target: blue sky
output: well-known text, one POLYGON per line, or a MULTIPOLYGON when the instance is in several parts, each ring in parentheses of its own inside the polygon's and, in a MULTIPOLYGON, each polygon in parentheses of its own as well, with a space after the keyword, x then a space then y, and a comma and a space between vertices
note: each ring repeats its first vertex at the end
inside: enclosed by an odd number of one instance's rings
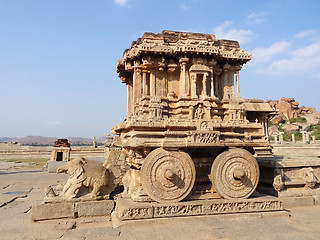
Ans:
POLYGON ((315 107, 320 111, 320 1, 316 0, 271 0, 267 1, 167 0, 160 1, 144 0, 107 0, 103 1, 67 0, 0 0, 0 100, 1 104, 0 119, 0 137, 19 137, 34 135, 58 137, 79 136, 83 137, 102 136, 109 133, 111 126, 123 121, 126 113, 126 88, 116 76, 116 60, 122 57, 123 50, 131 46, 131 42, 141 36, 145 32, 160 32, 164 30, 187 31, 216 34, 217 39, 229 39, 238 40, 242 48, 252 54, 252 60, 244 66, 240 73, 240 89, 242 98, 277 99, 284 97, 293 97, 302 105, 315 107))

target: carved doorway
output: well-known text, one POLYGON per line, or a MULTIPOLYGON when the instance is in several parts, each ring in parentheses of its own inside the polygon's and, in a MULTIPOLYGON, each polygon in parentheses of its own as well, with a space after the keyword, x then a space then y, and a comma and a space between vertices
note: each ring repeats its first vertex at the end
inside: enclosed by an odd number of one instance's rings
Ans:
POLYGON ((63 159, 63 152, 57 152, 57 156, 56 161, 62 161, 63 159))

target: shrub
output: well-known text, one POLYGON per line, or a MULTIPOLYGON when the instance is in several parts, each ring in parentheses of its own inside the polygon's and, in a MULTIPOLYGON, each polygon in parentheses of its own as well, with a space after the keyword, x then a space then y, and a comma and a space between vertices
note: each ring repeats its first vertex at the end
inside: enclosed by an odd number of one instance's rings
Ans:
POLYGON ((291 123, 298 122, 303 123, 307 122, 306 118, 299 116, 300 117, 290 119, 289 122, 291 123))
POLYGON ((306 130, 313 133, 310 134, 312 135, 310 136, 315 136, 316 140, 320 140, 320 126, 319 124, 317 125, 312 125, 306 130))

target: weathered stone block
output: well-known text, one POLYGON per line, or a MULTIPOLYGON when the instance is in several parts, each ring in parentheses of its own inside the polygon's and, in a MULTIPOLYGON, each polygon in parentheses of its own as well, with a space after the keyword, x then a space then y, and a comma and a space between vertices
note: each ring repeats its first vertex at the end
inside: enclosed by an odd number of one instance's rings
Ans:
POLYGON ((320 205, 320 195, 316 195, 312 197, 314 197, 314 204, 316 205, 320 205))
POLYGON ((47 164, 48 172, 51 173, 56 173, 57 169, 61 166, 67 162, 61 161, 48 161, 47 164))
POLYGON ((52 219, 67 218, 71 218, 75 217, 75 204, 70 202, 62 202, 60 203, 56 203, 44 204, 32 206, 31 213, 31 218, 33 221, 46 220, 52 219))
POLYGON ((281 198, 283 204, 283 208, 286 208, 300 206, 307 206, 314 205, 315 201, 313 196, 305 196, 303 197, 293 197, 281 198))
POLYGON ((206 215, 211 215, 233 213, 263 212, 277 211, 282 210, 281 201, 276 198, 261 198, 237 200, 222 200, 224 199, 190 201, 164 204, 152 203, 138 203, 128 199, 117 199, 116 208, 115 212, 113 214, 113 219, 122 220, 130 220, 151 218, 172 217, 206 215))
POLYGON ((114 201, 112 200, 103 200, 99 201, 92 201, 80 202, 76 203, 76 210, 78 217, 95 216, 103 216, 110 215, 114 207, 114 201))
POLYGON ((120 220, 144 219, 153 218, 153 207, 151 203, 140 203, 134 202, 130 199, 120 199, 122 198, 118 199, 117 200, 115 212, 117 216, 120 220))

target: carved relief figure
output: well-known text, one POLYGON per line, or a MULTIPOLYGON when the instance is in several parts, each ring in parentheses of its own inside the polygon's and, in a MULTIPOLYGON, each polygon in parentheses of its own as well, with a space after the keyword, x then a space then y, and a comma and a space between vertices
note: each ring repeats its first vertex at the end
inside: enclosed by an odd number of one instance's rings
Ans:
POLYGON ((203 105, 201 104, 199 104, 195 111, 195 119, 203 119, 204 114, 205 114, 203 109, 203 105))

